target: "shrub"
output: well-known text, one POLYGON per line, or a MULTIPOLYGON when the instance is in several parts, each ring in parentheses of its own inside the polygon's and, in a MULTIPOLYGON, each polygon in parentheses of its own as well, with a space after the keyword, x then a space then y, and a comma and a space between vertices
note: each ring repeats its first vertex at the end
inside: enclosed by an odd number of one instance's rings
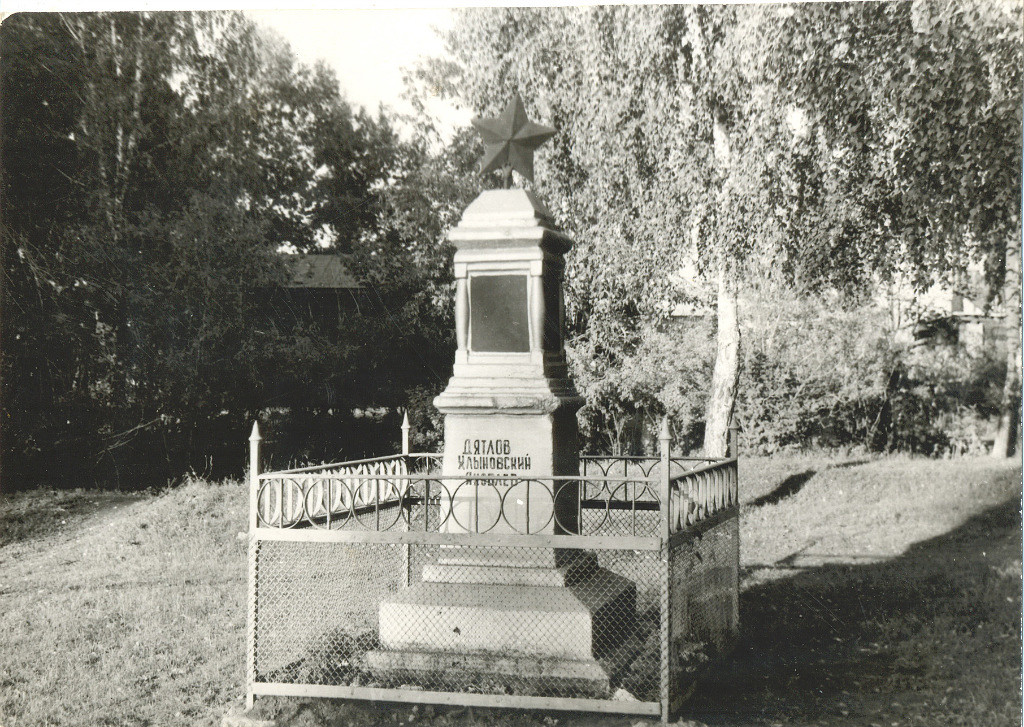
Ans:
POLYGON ((808 300, 752 300, 743 321, 743 362, 737 411, 745 449, 762 453, 809 448, 915 452, 935 456, 984 452, 987 420, 997 410, 1002 375, 997 356, 987 351, 971 351, 956 342, 939 339, 926 343, 914 342, 911 328, 894 326, 887 311, 874 304, 844 306, 837 297, 808 300))
POLYGON ((631 330, 622 329, 612 332, 614 340, 588 333, 573 340, 567 348, 573 378, 586 402, 579 415, 581 442, 585 451, 600 453, 638 454, 655 452, 661 416, 667 414, 671 421, 677 448, 687 451, 699 445, 703 432, 703 410, 709 386, 714 350, 713 327, 710 321, 699 318, 681 318, 659 323, 648 323, 631 330))

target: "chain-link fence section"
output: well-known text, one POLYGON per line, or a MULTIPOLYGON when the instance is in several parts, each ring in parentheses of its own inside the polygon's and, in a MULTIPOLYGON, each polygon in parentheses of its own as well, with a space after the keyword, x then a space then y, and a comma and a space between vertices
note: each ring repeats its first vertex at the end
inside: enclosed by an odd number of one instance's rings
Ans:
POLYGON ((304 684, 358 684, 360 658, 368 650, 378 647, 377 612, 381 600, 399 589, 402 565, 401 546, 391 545, 261 541, 258 545, 256 555, 256 592, 255 673, 258 681, 304 684))
POLYGON ((738 517, 733 510, 732 516, 701 532, 696 532, 676 542, 670 547, 668 568, 670 608, 668 654, 671 710, 674 714, 688 696, 700 672, 712 661, 724 655, 733 645, 738 633, 739 532, 738 517))
POLYGON ((407 562, 404 544, 320 543, 262 541, 256 550, 256 590, 255 673, 257 682, 404 688, 482 693, 610 699, 621 688, 635 700, 659 701, 659 589, 661 564, 658 551, 558 551, 556 568, 496 566, 492 563, 536 559, 538 548, 410 546, 407 562), (404 585, 407 566, 411 585, 404 585), (500 578, 504 583, 480 582, 500 578))
POLYGON ((391 543, 259 541, 256 548, 254 671, 256 683, 341 686, 483 694, 561 697, 661 703, 661 653, 669 648, 670 676, 669 694, 674 710, 702 668, 728 648, 737 631, 738 524, 734 516, 702 534, 680 540, 668 550, 667 574, 670 593, 670 644, 661 629, 661 596, 666 567, 658 550, 560 550, 514 547, 461 547, 391 543), (553 568, 498 566, 494 563, 536 562, 539 552, 557 557, 553 568))

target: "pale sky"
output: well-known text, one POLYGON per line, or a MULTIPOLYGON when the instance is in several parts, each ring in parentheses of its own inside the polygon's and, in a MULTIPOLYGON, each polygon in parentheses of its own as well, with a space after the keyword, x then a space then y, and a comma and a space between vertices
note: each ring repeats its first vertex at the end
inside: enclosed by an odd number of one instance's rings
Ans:
MULTIPOLYGON (((453 11, 449 9, 414 7, 379 7, 371 9, 331 9, 297 10, 258 9, 244 11, 255 21, 273 29, 286 39, 301 61, 310 64, 322 59, 333 68, 346 99, 375 113, 380 102, 401 113, 411 113, 412 107, 400 97, 404 90, 402 78, 403 70, 413 66, 419 57, 444 55, 444 44, 438 32, 448 30, 454 22, 453 11)), ((437 119, 442 137, 450 140, 456 130, 469 126, 472 114, 467 110, 458 110, 446 101, 437 98, 427 104, 428 111, 437 119)), ((402 132, 404 127, 396 121, 395 128, 402 132)))
POLYGON ((349 100, 375 112, 381 102, 403 112, 409 108, 399 99, 402 92, 402 69, 411 65, 422 55, 441 55, 444 45, 432 28, 447 29, 452 25, 452 11, 448 9, 404 8, 384 8, 380 9, 330 9, 295 11, 283 10, 246 10, 247 14, 259 23, 273 28, 285 38, 302 61, 310 64, 322 58, 335 70, 344 94, 349 100))
MULTIPOLYGON (((403 90, 402 69, 412 65, 421 55, 440 55, 444 44, 432 28, 447 29, 453 23, 452 10, 428 7, 433 0, 303 0, 304 5, 318 9, 296 10, 273 9, 281 0, 2 0, 1 18, 18 11, 66 11, 99 10, 242 9, 257 22, 274 29, 287 40, 301 61, 311 64, 321 58, 336 71, 345 98, 375 113, 381 101, 402 113, 411 110, 399 97, 403 90)), ((470 113, 458 113, 450 105, 439 102, 429 107, 450 131, 469 124, 470 113)), ((454 6, 471 4, 476 0, 447 0, 454 6)), ((494 5, 514 0, 490 0, 494 5)))

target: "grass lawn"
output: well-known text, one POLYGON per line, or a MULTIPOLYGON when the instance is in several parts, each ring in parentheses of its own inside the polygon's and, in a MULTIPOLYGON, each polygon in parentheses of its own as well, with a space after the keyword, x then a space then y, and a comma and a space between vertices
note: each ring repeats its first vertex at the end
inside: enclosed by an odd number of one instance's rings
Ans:
MULTIPOLYGON (((1021 473, 1019 464, 974 460, 931 461, 905 458, 863 459, 808 458, 741 459, 743 589, 740 644, 731 657, 707 674, 688 707, 688 718, 711 725, 1021 725, 1021 473)), ((0 500, 0 726, 36 725, 215 725, 244 692, 245 550, 246 494, 239 483, 193 483, 158 494, 29 491, 0 500)), ((291 727, 337 724, 513 724, 633 725, 638 719, 478 710, 473 712, 337 702, 265 699, 258 701, 257 713, 291 727)))

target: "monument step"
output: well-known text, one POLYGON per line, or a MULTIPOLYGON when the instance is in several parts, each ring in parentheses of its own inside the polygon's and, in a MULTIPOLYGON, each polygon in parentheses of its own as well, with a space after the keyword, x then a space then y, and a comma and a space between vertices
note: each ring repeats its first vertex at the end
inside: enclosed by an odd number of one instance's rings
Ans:
POLYGON ((506 385, 500 393, 494 393, 493 386, 482 385, 478 388, 462 387, 451 387, 433 400, 435 407, 444 414, 461 413, 484 415, 495 413, 508 414, 550 414, 560 409, 568 409, 574 412, 582 406, 584 400, 576 395, 574 390, 563 390, 553 387, 539 387, 535 389, 511 388, 506 385))
POLYGON ((592 659, 616 647, 632 630, 635 617, 635 585, 627 579, 600 568, 591 572, 586 578, 567 586, 502 585, 496 584, 425 582, 414 585, 382 602, 379 608, 379 632, 382 645, 391 650, 480 652, 548 658, 592 659))
POLYGON ((629 666, 643 651, 648 634, 633 631, 600 659, 566 659, 516 655, 502 655, 485 652, 427 651, 403 650, 377 650, 366 653, 366 666, 375 677, 417 684, 427 688, 445 688, 460 690, 478 685, 481 681, 493 683, 493 677, 507 677, 500 682, 507 693, 516 693, 520 688, 526 693, 538 692, 607 698, 610 691, 609 680, 618 680, 629 666))
POLYGON ((378 650, 369 652, 365 656, 367 668, 377 678, 395 679, 417 683, 427 682, 434 686, 457 689, 474 684, 481 677, 501 676, 503 683, 515 682, 530 691, 558 689, 596 697, 605 697, 609 691, 609 675, 595 659, 585 660, 492 654, 402 650, 378 650))
POLYGON ((473 363, 456 365, 456 372, 450 381, 449 394, 469 395, 513 396, 518 395, 534 396, 539 395, 560 395, 579 396, 570 380, 564 376, 564 368, 542 363, 516 366, 473 363))
POLYGON ((550 586, 557 587, 575 584, 585 579, 598 567, 596 557, 590 553, 581 553, 568 564, 560 567, 526 567, 499 565, 467 565, 460 563, 445 563, 424 565, 422 578, 423 582, 440 583, 462 583, 531 586, 550 586))
MULTIPOLYGON (((547 569, 559 566, 558 556, 554 548, 538 548, 522 549, 515 562, 510 565, 510 558, 507 552, 491 547, 461 546, 441 546, 441 564, 464 568, 479 568, 502 567, 547 569)), ((453 525, 451 516, 442 527, 440 532, 464 532, 453 525)), ((495 528, 493 529, 503 533, 508 530, 495 528)), ((500 585, 502 581, 492 581, 500 585)))

